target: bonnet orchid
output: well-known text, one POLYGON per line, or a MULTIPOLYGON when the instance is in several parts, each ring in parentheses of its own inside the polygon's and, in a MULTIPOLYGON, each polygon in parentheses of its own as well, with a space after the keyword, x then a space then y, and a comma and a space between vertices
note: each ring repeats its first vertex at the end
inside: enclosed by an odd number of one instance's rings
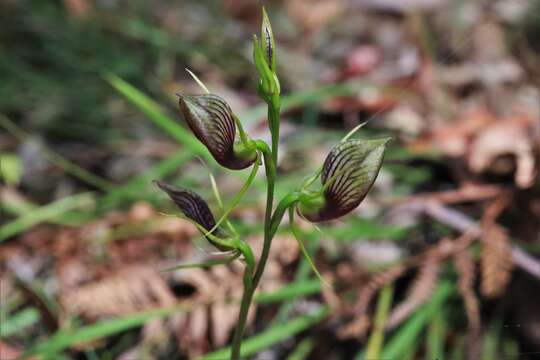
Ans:
POLYGON ((228 104, 220 96, 210 93, 204 84, 188 70, 206 93, 199 95, 179 95, 179 106, 181 114, 196 137, 208 150, 217 163, 228 169, 239 170, 251 167, 251 171, 245 182, 229 202, 225 210, 214 178, 210 175, 213 190, 222 215, 217 221, 208 204, 201 196, 190 190, 169 185, 163 182, 156 182, 159 188, 165 192, 181 211, 183 217, 193 223, 210 243, 220 250, 224 258, 200 264, 182 264, 169 270, 198 266, 208 266, 228 263, 241 257, 245 264, 243 282, 244 286, 237 325, 233 336, 230 357, 234 360, 240 359, 242 341, 250 307, 256 290, 264 272, 273 239, 285 214, 289 214, 291 231, 298 240, 302 252, 318 277, 324 281, 301 239, 303 233, 296 223, 294 217, 296 213, 308 221, 315 223, 337 219, 349 213, 361 203, 374 183, 382 164, 384 152, 389 139, 367 140, 349 139, 363 124, 356 127, 340 142, 331 149, 322 167, 297 190, 287 194, 274 206, 279 141, 281 92, 277 71, 276 43, 267 13, 263 8, 260 36, 253 36, 253 60, 258 76, 257 92, 268 107, 268 125, 271 137, 271 146, 264 141, 250 139, 243 129, 241 123, 228 104), (242 240, 227 217, 239 203, 255 179, 259 166, 264 162, 267 193, 264 220, 264 234, 262 250, 256 262, 249 243, 242 240), (309 189, 320 176, 322 186, 316 190, 309 189), (222 223, 227 225, 228 229, 221 227, 222 223))
POLYGON ((303 190, 299 198, 298 212, 306 219, 312 222, 319 222, 333 220, 345 215, 357 207, 366 196, 373 184, 378 174, 383 161, 384 150, 389 139, 367 140, 352 139, 339 143, 332 148, 324 163, 321 174, 322 188, 318 191, 303 190))

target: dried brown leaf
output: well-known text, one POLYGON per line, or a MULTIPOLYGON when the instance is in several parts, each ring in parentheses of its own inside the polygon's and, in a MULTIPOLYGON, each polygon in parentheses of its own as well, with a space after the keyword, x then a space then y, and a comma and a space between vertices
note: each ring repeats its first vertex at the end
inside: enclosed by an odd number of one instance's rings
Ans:
POLYGON ((484 296, 489 297, 495 297, 501 294, 508 284, 513 266, 511 246, 507 235, 502 228, 495 225, 484 226, 481 242, 481 291, 484 296))
POLYGON ((488 127, 478 135, 472 143, 469 156, 468 162, 470 169, 477 173, 481 173, 487 171, 505 173, 512 171, 515 166, 515 179, 516 185, 522 188, 530 187, 534 182, 536 173, 532 139, 525 126, 526 120, 522 120, 518 117, 513 117, 504 121, 500 121, 488 127), (506 155, 513 155, 515 161, 503 158, 506 155))
POLYGON ((426 301, 433 292, 436 286, 441 265, 441 259, 436 252, 432 252, 424 261, 420 266, 415 280, 409 289, 407 297, 393 309, 387 321, 386 326, 388 328, 394 328, 407 318, 421 305, 426 301))
POLYGON ((176 301, 174 297, 162 276, 154 268, 141 266, 127 268, 110 277, 73 289, 65 291, 61 296, 61 302, 65 311, 69 314, 78 314, 93 318, 97 318, 105 316, 117 316, 158 307, 165 307, 174 305, 176 301))
POLYGON ((401 264, 399 264, 379 273, 375 274, 359 291, 357 301, 354 307, 353 311, 356 317, 353 321, 349 323, 340 330, 338 336, 342 338, 357 337, 363 337, 369 327, 370 323, 369 316, 367 312, 372 299, 378 290, 386 285, 391 283, 403 274, 407 267, 401 264))
POLYGON ((299 27, 308 32, 314 30, 323 26, 332 19, 335 18, 344 12, 346 8, 346 3, 342 0, 325 1, 315 0, 291 0, 286 2, 288 14, 299 27))
POLYGON ((462 250, 456 253, 453 258, 455 267, 459 276, 458 287, 460 293, 463 299, 469 326, 468 343, 469 350, 468 355, 469 359, 474 359, 478 358, 480 327, 480 320, 479 301, 473 289, 476 271, 473 260, 467 248, 462 250))

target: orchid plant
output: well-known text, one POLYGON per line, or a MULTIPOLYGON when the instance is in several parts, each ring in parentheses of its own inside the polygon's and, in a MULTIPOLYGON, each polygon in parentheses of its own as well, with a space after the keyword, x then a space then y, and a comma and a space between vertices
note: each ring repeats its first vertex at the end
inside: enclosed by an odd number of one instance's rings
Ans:
POLYGON ((274 237, 285 214, 288 213, 292 231, 299 242, 300 248, 317 275, 321 278, 299 236, 294 217, 296 213, 308 221, 316 223, 340 218, 355 209, 362 201, 374 183, 382 163, 386 145, 389 139, 362 140, 350 138, 361 126, 356 128, 332 148, 321 168, 310 177, 293 192, 287 195, 274 207, 274 193, 278 152, 280 116, 280 85, 276 70, 276 47, 271 25, 264 7, 260 37, 253 36, 253 59, 259 78, 257 90, 261 98, 266 102, 268 109, 268 124, 271 135, 270 147, 265 141, 251 139, 244 130, 240 120, 225 101, 217 95, 211 94, 200 80, 193 74, 192 75, 206 93, 199 95, 178 95, 180 112, 197 139, 204 145, 218 164, 232 170, 241 170, 251 167, 251 171, 245 183, 225 210, 215 180, 211 176, 212 188, 223 214, 217 221, 205 200, 195 192, 156 181, 157 186, 166 193, 179 208, 183 218, 193 223, 222 256, 216 260, 201 264, 182 264, 170 270, 197 266, 202 267, 229 263, 240 259, 245 265, 243 280, 244 287, 239 316, 232 343, 231 359, 239 359, 243 335, 249 309, 256 289, 262 277, 274 237), (249 244, 240 238, 234 227, 227 219, 229 214, 239 203, 254 179, 261 164, 264 164, 267 188, 266 209, 264 221, 264 241, 262 251, 257 261, 249 244), (314 184, 320 177, 321 186, 314 190, 314 184))

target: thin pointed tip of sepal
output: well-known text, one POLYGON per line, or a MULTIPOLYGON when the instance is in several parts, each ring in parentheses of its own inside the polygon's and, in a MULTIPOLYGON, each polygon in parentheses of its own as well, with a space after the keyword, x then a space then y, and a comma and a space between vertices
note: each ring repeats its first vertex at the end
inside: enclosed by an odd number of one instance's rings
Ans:
POLYGON ((168 186, 167 184, 159 180, 154 180, 156 179, 152 180, 152 183, 158 187, 162 190, 167 191, 165 190, 168 186))
POLYGON ((366 120, 365 122, 361 123, 360 124, 356 126, 351 130, 342 138, 341 142, 347 141, 350 138, 359 130, 368 123, 367 122, 366 120))
POLYGON ((394 140, 393 139, 392 137, 387 137, 383 138, 377 139, 378 140, 381 142, 381 145, 385 146, 389 144, 389 143, 394 140))
POLYGON ((191 75, 191 76, 200 87, 204 90, 206 94, 210 94, 210 92, 206 86, 191 70, 187 68, 184 69, 191 75))

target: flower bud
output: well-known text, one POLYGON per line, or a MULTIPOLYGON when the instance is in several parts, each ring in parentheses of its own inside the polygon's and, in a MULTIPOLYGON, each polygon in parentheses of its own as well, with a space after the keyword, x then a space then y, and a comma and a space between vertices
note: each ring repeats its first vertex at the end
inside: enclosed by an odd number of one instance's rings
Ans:
POLYGON ((265 55, 265 59, 268 66, 271 71, 276 72, 276 50, 274 37, 271 26, 268 16, 264 7, 263 7, 262 11, 263 17, 261 25, 261 33, 262 43, 265 55))
MULTIPOLYGON (((160 181, 155 181, 156 185, 168 195, 182 212, 185 217, 200 225, 201 230, 204 229, 208 232, 214 228, 216 224, 214 216, 205 200, 195 192, 181 187, 175 187, 160 181)), ((212 238, 213 237, 223 238, 223 235, 219 227, 211 232, 206 238, 217 248, 222 251, 228 251, 230 249, 216 243, 212 238)))
POLYGON ((298 211, 303 217, 312 222, 328 221, 338 218, 348 213, 357 207, 365 197, 372 186, 379 172, 383 159, 385 147, 389 139, 367 140, 354 139, 345 141, 338 144, 332 149, 326 159, 322 169, 321 180, 323 187, 321 191, 313 192, 304 191, 300 197, 298 207, 298 211))
POLYGON ((280 95, 280 84, 276 72, 276 50, 274 37, 268 15, 263 7, 263 17, 261 25, 261 29, 260 40, 255 34, 253 37, 253 57, 254 63, 260 78, 258 88, 258 92, 267 102, 276 101, 276 97, 280 95))
POLYGON ((236 125, 233 112, 227 103, 219 96, 212 94, 202 94, 204 95, 186 96, 180 96, 179 101, 179 106, 182 113, 189 126, 195 135, 208 149, 217 162, 224 167, 235 170, 243 169, 253 164, 256 158, 256 152, 255 148, 236 140, 236 125))

